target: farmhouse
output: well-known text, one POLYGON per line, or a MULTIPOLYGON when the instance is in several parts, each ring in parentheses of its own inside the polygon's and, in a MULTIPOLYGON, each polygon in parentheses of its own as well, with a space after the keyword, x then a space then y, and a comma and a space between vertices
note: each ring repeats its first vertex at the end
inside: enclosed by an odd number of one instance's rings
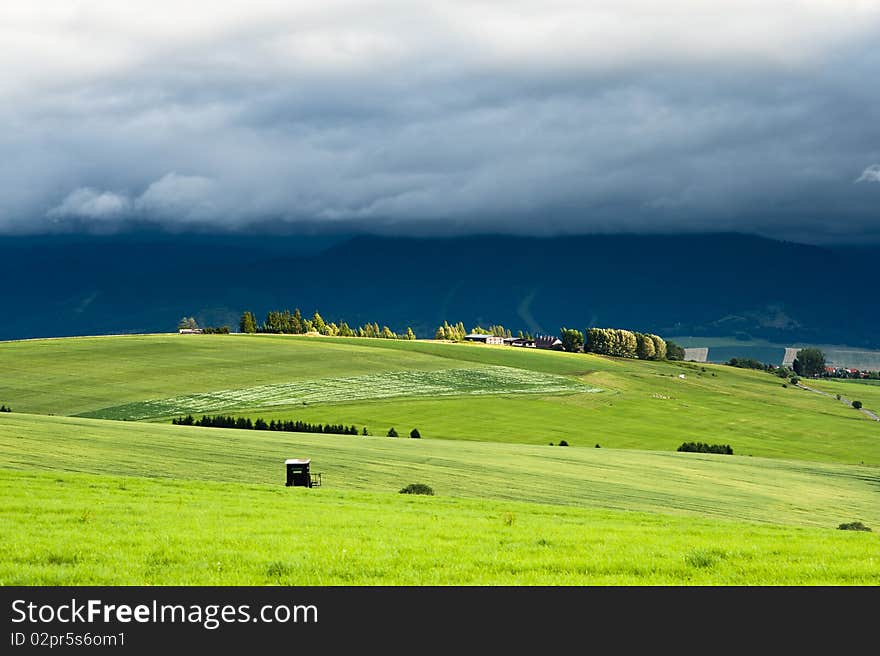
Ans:
POLYGON ((466 341, 478 343, 519 347, 547 349, 562 350, 562 342, 558 337, 547 335, 533 338, 515 337, 503 337, 491 335, 475 333, 470 333, 463 338, 466 341))
POLYGON ((534 341, 537 348, 542 349, 546 349, 561 350, 563 347, 562 342, 558 337, 552 336, 537 336, 534 341))
POLYGON ((202 334, 203 330, 200 328, 183 328, 179 329, 179 334, 202 334))
POLYGON ((504 338, 498 336, 483 334, 471 333, 464 337, 465 341, 475 342, 487 344, 504 344, 504 338))

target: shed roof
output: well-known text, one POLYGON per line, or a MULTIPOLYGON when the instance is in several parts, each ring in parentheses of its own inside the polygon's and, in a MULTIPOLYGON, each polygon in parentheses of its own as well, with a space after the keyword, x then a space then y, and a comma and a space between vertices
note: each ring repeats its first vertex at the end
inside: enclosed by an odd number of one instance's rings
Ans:
POLYGON ((288 459, 284 461, 286 465, 298 465, 296 464, 302 465, 309 464, 311 459, 288 459))

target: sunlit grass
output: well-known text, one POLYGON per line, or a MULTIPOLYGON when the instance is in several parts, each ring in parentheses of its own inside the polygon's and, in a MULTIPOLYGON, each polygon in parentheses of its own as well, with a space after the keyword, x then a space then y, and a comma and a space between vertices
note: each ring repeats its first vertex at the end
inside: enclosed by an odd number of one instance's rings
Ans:
POLYGON ((755 525, 647 514, 568 508, 509 502, 330 490, 70 474, 12 472, 0 469, 0 585, 566 585, 757 585, 874 585, 880 582, 880 538, 874 533, 755 525))

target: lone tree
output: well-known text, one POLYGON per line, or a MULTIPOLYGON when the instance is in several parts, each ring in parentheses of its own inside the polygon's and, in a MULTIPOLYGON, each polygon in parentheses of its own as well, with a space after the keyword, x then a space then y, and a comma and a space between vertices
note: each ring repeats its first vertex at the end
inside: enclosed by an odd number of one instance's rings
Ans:
POLYGON ((256 319, 252 312, 246 310, 241 316, 239 324, 239 329, 241 333, 257 333, 257 326, 256 319))
POLYGON ((852 404, 852 407, 858 410, 862 409, 863 405, 861 401, 857 400, 853 400, 851 406, 852 404))
POLYGON ((398 434, 396 430, 392 427, 393 428, 390 428, 387 434, 388 437, 398 437, 398 434))
POLYGON ((796 373, 804 377, 812 377, 823 372, 825 367, 825 355, 820 349, 814 348, 807 348, 797 351, 796 358, 793 363, 793 368, 796 373))
POLYGON ((410 438, 417 439, 419 439, 421 436, 417 428, 414 428, 410 433, 410 438))

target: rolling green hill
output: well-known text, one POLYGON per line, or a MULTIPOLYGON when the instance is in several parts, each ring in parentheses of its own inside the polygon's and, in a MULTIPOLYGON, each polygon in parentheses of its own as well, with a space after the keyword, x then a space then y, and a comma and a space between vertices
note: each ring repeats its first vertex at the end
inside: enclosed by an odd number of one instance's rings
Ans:
POLYGON ((642 362, 585 355, 464 344, 276 336, 195 336, 161 335, 66 339, 0 343, 0 400, 21 412, 164 421, 176 414, 226 413, 363 426, 383 435, 389 428, 418 428, 424 437, 537 444, 566 440, 571 445, 670 450, 687 440, 730 444, 738 454, 872 465, 880 464, 879 425, 831 400, 782 385, 782 381, 764 373, 694 363, 642 362))
POLYGON ((828 397, 793 388, 767 373, 691 363, 649 362, 481 345, 279 336, 152 335, 0 342, 0 401, 15 410, 0 416, 0 583, 275 583, 295 580, 314 584, 507 583, 880 583, 877 534, 836 531, 842 521, 880 526, 880 424, 828 397), (367 425, 370 437, 219 429, 170 425, 170 417, 187 412, 367 425), (314 490, 284 488, 283 459, 310 456, 325 485, 314 490), (730 443, 735 456, 676 453, 682 441, 730 443), (437 497, 411 499, 396 492, 415 482, 432 485, 437 497), (404 436, 417 426, 424 439, 384 437, 392 425, 404 436))
POLYGON ((9 469, 83 472, 98 474, 243 483, 284 484, 284 459, 309 456, 329 488, 393 493, 411 482, 429 483, 443 497, 468 497, 707 516, 732 520, 833 527, 851 517, 872 525, 880 525, 880 507, 877 503, 880 471, 870 467, 691 453, 519 445, 499 443, 252 431, 12 414, 0 414, 0 461, 9 469))

